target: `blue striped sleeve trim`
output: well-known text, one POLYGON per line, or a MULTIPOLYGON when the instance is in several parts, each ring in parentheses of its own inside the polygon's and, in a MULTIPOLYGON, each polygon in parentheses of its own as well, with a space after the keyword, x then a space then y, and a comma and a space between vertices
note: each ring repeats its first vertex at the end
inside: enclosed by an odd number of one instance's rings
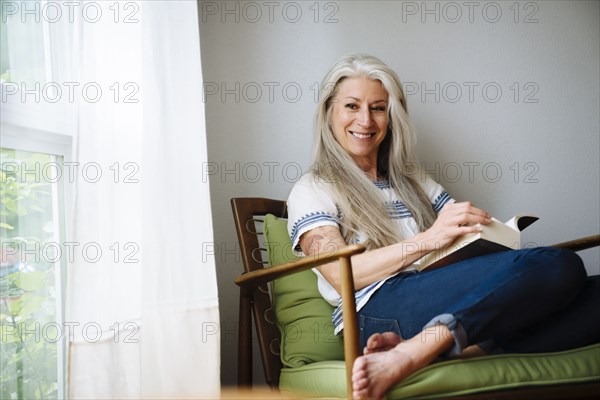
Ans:
POLYGON ((446 204, 452 199, 449 194, 445 191, 443 191, 436 199, 433 204, 434 212, 439 213, 445 204, 446 204))
POLYGON ((306 228, 319 222, 325 221, 334 223, 339 225, 338 220, 335 216, 324 212, 315 212, 305 215, 295 222, 292 228, 290 236, 291 236, 292 243, 296 243, 297 239, 299 239, 299 235, 304 232, 306 228))

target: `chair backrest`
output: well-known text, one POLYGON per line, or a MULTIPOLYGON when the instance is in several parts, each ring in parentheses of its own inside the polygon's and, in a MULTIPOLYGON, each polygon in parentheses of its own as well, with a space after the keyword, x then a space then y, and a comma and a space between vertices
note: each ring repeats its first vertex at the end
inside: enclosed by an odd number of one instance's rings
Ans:
MULTIPOLYGON (((251 385, 252 373, 251 343, 252 333, 249 317, 246 308, 251 307, 256 330, 258 334, 258 341, 264 369, 265 379, 270 386, 277 387, 279 383, 279 377, 282 366, 279 354, 280 335, 276 325, 270 296, 267 285, 262 285, 254 290, 242 291, 240 295, 240 312, 238 374, 238 382, 243 385, 251 385)), ((263 217, 267 214, 272 214, 281 218, 287 218, 286 201, 263 198, 232 198, 231 202, 242 258, 244 273, 264 268, 268 264, 263 258, 264 248, 261 248, 259 237, 262 233, 262 225, 263 217)))

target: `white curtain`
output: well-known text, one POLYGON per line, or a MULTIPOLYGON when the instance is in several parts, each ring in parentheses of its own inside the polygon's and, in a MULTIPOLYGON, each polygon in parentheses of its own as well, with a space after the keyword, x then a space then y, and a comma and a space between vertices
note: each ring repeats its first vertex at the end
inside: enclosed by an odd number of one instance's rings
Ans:
POLYGON ((129 1, 118 3, 120 14, 116 23, 115 2, 90 2, 88 21, 79 19, 71 27, 75 40, 74 72, 82 90, 77 113, 78 124, 72 168, 77 178, 71 227, 74 256, 68 267, 66 321, 74 326, 74 335, 68 349, 68 397, 77 399, 210 396, 219 392, 220 357, 219 320, 214 258, 203 252, 213 242, 211 210, 208 183, 203 183, 200 173, 207 158, 197 5, 195 1, 129 1), (93 23, 89 22, 92 8, 102 6, 102 18, 93 23))

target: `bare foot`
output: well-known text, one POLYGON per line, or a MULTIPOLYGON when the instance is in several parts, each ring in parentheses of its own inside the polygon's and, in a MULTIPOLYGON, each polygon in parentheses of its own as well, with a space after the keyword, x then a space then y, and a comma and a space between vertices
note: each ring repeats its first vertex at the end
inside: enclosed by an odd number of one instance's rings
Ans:
POLYGON ((399 349, 395 348, 389 351, 372 353, 358 358, 354 363, 352 379, 353 383, 353 399, 381 399, 389 387, 403 379, 409 375, 417 369, 415 362, 410 354, 406 353, 399 349))
POLYGON ((398 345, 402 340, 400 336, 393 332, 387 332, 383 333, 376 333, 372 335, 368 338, 367 343, 364 349, 363 353, 368 354, 385 351, 389 351, 398 345))
MULTIPOLYGON (((363 355, 355 360, 352 371, 353 395, 354 399, 380 399, 391 386, 407 377, 414 372, 432 362, 436 356, 448 350, 455 341, 445 325, 437 325, 423 331, 418 335, 408 340, 399 342, 395 347, 388 351, 378 351, 363 355)), ((388 335, 386 339, 394 340, 393 336, 388 335)), ((373 338, 377 342, 382 336, 373 338)), ((387 343, 385 340, 380 343, 387 343)))

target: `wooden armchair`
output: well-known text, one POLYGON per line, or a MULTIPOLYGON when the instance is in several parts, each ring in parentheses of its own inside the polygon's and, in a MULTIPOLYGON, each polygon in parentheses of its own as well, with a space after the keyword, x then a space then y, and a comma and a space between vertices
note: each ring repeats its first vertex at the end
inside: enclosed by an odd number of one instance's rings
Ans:
MULTIPOLYGON (((354 290, 350 256, 365 251, 362 245, 348 246, 325 256, 309 257, 267 268, 265 241, 258 238, 263 234, 261 228, 267 214, 280 218, 288 218, 285 201, 262 198, 233 198, 231 202, 245 272, 234 281, 240 288, 238 359, 238 385, 243 386, 252 386, 252 332, 251 327, 253 314, 262 359, 266 383, 274 389, 279 388, 281 371, 296 370, 306 374, 308 368, 318 365, 317 373, 322 374, 334 369, 338 381, 344 381, 342 390, 337 392, 321 392, 313 387, 301 388, 299 392, 317 397, 351 397, 351 370, 353 362, 360 353, 358 328, 354 297, 354 290), (281 337, 275 318, 270 292, 266 283, 334 260, 339 260, 343 279, 342 295, 344 326, 343 361, 317 363, 297 368, 284 368, 279 350, 281 337)), ((410 377, 399 385, 398 390, 391 390, 391 397, 432 398, 467 398, 471 399, 508 398, 595 398, 600 391, 600 344, 563 355, 513 355, 489 356, 468 360, 456 360, 438 363, 426 368, 421 379, 410 377), (432 383, 447 376, 453 378, 464 367, 466 376, 490 364, 494 375, 506 365, 526 363, 530 361, 534 362, 531 367, 536 378, 532 381, 515 379, 505 384, 495 383, 472 390, 469 383, 461 383, 465 388, 457 387, 460 383, 448 388, 432 383), (549 359, 558 367, 549 366, 548 377, 537 380, 538 369, 545 369, 549 359), (572 376, 572 368, 584 369, 578 376, 572 376), (569 365, 562 371, 554 372, 562 365, 569 365), (432 385, 440 388, 428 390, 432 385), (443 375, 451 369, 450 375, 443 375)), ((577 251, 600 245, 600 234, 555 245, 577 251)))

